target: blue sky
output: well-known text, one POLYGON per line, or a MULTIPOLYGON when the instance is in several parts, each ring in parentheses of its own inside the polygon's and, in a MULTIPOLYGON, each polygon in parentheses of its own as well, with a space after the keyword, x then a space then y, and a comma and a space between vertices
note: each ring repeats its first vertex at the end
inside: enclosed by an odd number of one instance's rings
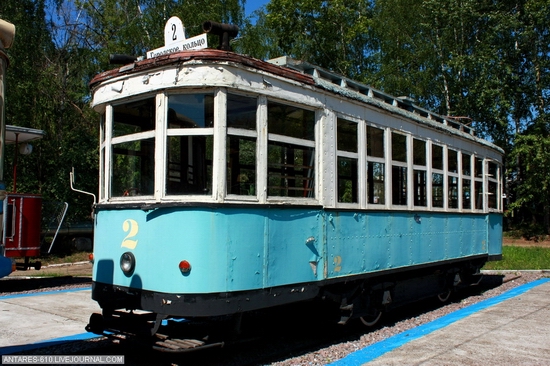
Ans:
POLYGON ((248 16, 254 11, 258 9, 269 2, 269 0, 246 0, 245 9, 245 15, 248 16))

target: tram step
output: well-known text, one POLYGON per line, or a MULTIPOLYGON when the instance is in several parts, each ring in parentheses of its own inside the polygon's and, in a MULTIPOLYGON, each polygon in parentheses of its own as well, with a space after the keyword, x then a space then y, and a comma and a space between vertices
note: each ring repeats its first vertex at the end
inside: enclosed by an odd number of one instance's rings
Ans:
POLYGON ((153 349, 158 351, 176 353, 181 353, 201 350, 209 348, 218 347, 223 347, 224 343, 220 342, 207 344, 205 341, 193 339, 181 339, 171 338, 168 336, 157 333, 155 336, 160 339, 153 344, 153 349))

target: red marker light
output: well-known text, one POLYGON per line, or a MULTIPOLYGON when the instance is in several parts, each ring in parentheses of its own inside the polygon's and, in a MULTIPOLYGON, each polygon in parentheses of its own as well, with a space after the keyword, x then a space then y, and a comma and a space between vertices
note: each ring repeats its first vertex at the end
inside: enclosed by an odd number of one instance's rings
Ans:
POLYGON ((90 253, 88 256, 90 262, 93 263, 94 261, 94 257, 93 253, 90 253))
POLYGON ((179 268, 182 273, 185 274, 189 273, 191 270, 191 264, 186 260, 182 260, 179 264, 179 268))

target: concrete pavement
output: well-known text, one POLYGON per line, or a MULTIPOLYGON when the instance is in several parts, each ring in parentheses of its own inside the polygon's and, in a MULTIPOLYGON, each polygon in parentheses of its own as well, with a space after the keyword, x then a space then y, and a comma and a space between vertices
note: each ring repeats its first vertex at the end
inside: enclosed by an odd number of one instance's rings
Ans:
POLYGON ((35 348, 43 347, 57 342, 93 338, 98 336, 85 331, 84 327, 88 322, 91 313, 100 311, 98 304, 91 299, 91 288, 86 288, 27 294, 0 296, 0 355, 13 353, 35 348))
POLYGON ((341 360, 331 364, 335 366, 352 365, 426 365, 458 365, 462 366, 477 365, 550 365, 550 279, 546 278, 514 288, 499 296, 481 302, 447 315, 430 323, 414 328, 353 353, 341 360))

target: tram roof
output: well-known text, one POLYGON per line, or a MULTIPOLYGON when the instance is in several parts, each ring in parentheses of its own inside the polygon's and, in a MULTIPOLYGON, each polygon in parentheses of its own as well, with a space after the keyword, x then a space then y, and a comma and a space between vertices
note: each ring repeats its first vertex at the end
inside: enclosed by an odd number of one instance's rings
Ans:
POLYGON ((481 138, 475 138, 475 131, 467 124, 461 122, 465 117, 442 116, 414 104, 413 100, 407 97, 395 97, 366 85, 304 61, 297 60, 284 56, 265 61, 232 52, 214 49, 202 49, 178 52, 147 59, 140 60, 122 67, 106 71, 95 76, 90 83, 92 90, 99 84, 110 79, 125 75, 185 62, 199 61, 226 62, 238 64, 299 82, 308 85, 323 89, 350 99, 357 100, 429 125, 437 129, 450 130, 460 135, 468 136, 494 148, 501 153, 505 152, 499 147, 481 138))
POLYGON ((45 134, 43 130, 29 128, 10 125, 6 125, 6 129, 5 142, 7 144, 21 143, 28 142, 40 139, 42 139, 45 134))

